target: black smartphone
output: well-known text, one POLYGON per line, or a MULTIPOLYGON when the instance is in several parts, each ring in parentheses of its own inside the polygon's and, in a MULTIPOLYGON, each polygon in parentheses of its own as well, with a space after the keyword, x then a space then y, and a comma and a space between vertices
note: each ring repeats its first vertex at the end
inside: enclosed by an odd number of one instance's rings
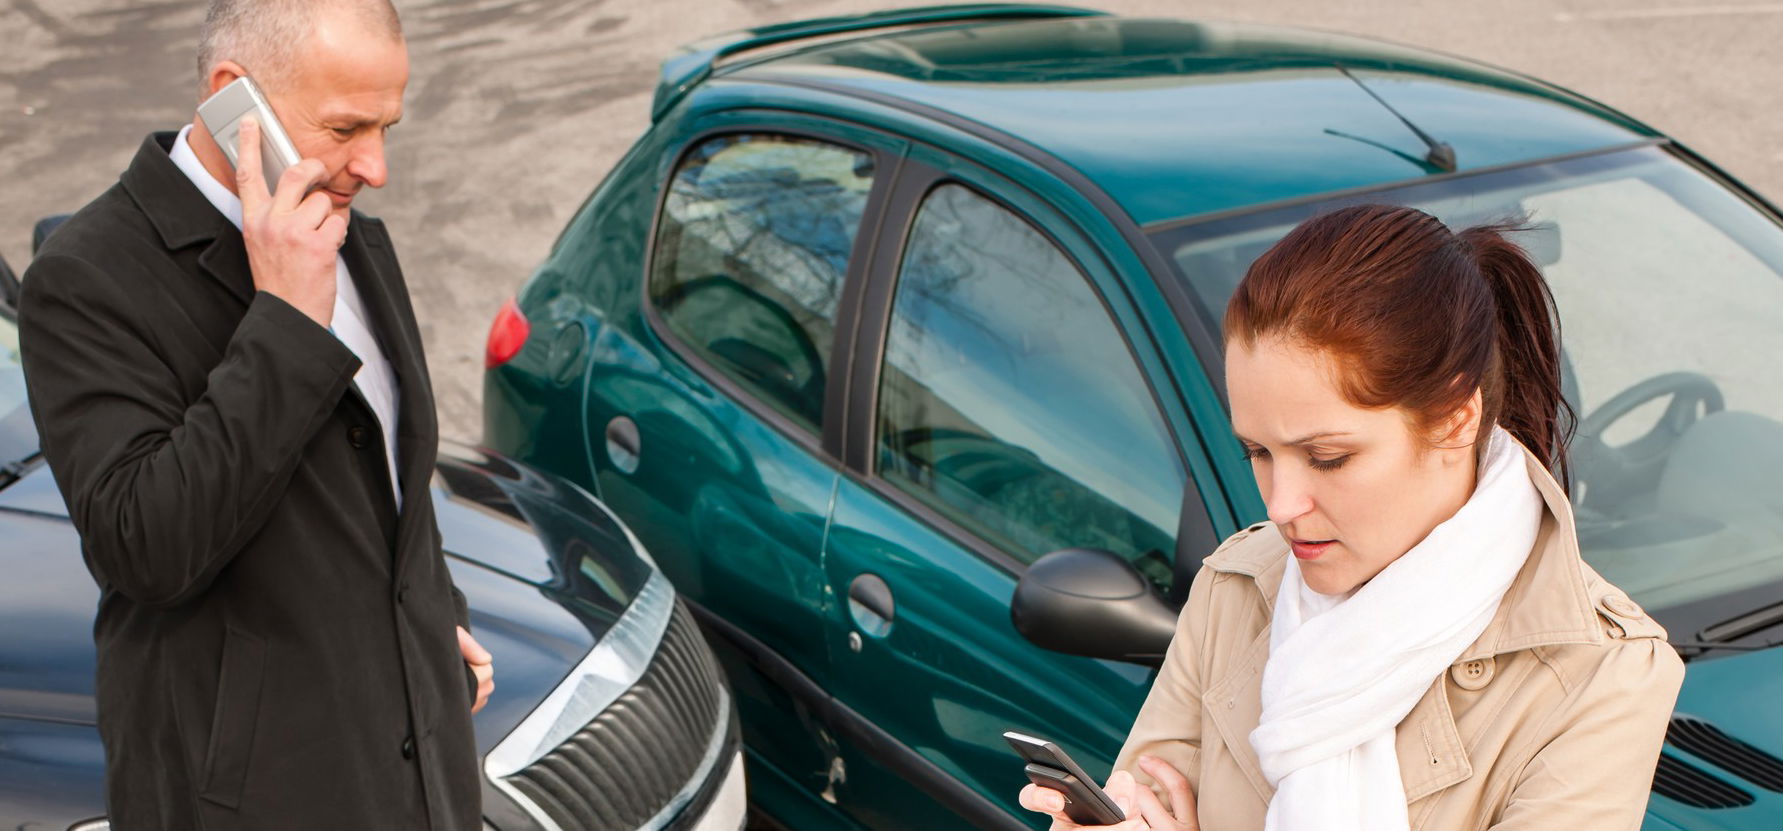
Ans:
POLYGON ((1025 771, 1030 781, 1037 786, 1056 790, 1065 796, 1065 815, 1079 825, 1111 825, 1126 818, 1119 808, 1058 745, 1046 740, 1011 731, 1003 734, 1004 738, 1027 763, 1025 771))

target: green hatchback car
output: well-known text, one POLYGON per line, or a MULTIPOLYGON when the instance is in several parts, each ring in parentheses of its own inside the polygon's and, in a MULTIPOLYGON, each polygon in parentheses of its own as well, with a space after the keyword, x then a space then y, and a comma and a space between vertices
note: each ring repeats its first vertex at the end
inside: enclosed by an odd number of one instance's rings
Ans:
POLYGON ((1053 738, 1103 778, 1149 687, 1192 575, 1222 538, 1264 515, 1222 403, 1221 310, 1249 262, 1302 219, 1344 203, 1384 201, 1417 205, 1456 225, 1520 215, 1532 224, 1520 240, 1543 265, 1562 312, 1568 389, 1583 422, 1574 446, 1574 496, 1584 556, 1666 624, 1690 669, 1648 810, 1649 830, 1783 827, 1783 651, 1763 649, 1783 615, 1783 228, 1773 207, 1664 135, 1587 98, 1514 73, 1405 47, 1314 31, 1125 18, 1061 7, 970 5, 785 24, 696 42, 665 61, 650 128, 575 215, 544 264, 498 314, 488 341, 485 443, 591 488, 633 527, 708 630, 735 684, 753 802, 764 819, 788 828, 1041 828, 1014 800, 1026 777, 1000 735, 1007 729, 1053 738))

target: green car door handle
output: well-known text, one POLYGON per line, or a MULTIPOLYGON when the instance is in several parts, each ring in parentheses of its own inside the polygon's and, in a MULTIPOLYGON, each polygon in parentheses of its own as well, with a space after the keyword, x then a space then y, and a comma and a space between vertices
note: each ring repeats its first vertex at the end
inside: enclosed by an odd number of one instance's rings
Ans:
POLYGON ((882 637, 889 633, 895 616, 895 600, 889 585, 877 575, 870 573, 861 573, 851 582, 848 593, 850 614, 855 624, 864 634, 876 637, 882 637))

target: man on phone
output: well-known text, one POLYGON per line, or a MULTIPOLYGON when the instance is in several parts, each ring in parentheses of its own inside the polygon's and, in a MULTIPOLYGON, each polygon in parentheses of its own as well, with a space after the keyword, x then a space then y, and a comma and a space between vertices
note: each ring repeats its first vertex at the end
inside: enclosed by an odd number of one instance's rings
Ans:
POLYGON ((481 785, 470 718, 492 689, 490 656, 469 635, 466 608, 445 567, 428 489, 438 443, 434 407, 418 332, 390 239, 381 223, 350 208, 360 188, 385 184, 384 132, 401 117, 409 63, 397 16, 387 0, 211 0, 200 49, 201 99, 251 73, 302 159, 270 183, 260 173, 260 121, 245 118, 235 167, 200 118, 180 132, 150 135, 118 183, 60 227, 22 280, 21 346, 33 409, 47 459, 82 538, 84 558, 101 591, 96 620, 98 722, 106 750, 108 805, 113 826, 122 829, 478 829, 481 785))

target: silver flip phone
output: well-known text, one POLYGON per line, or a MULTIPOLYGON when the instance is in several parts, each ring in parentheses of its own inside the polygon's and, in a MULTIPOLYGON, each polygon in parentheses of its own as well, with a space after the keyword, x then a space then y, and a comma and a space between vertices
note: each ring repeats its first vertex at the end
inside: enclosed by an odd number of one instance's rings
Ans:
POLYGON ((286 168, 299 162, 300 156, 261 91, 248 77, 242 76, 229 84, 199 105, 198 113, 216 142, 224 151, 232 167, 237 165, 240 121, 244 115, 253 114, 259 123, 261 132, 261 154, 264 178, 269 192, 275 192, 280 177, 286 168))

